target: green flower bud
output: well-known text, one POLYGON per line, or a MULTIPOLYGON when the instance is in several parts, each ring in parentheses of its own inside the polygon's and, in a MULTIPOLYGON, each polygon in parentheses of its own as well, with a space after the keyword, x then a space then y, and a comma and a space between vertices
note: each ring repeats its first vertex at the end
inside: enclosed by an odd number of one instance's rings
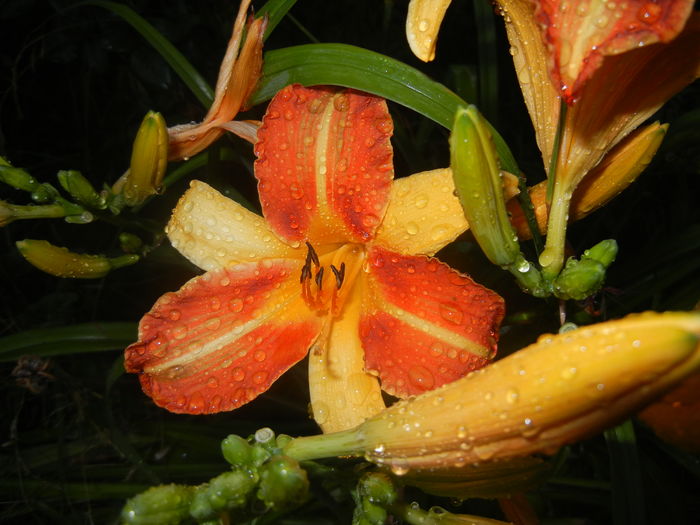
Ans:
POLYGON ((16 220, 46 218, 53 218, 64 217, 66 214, 64 208, 58 204, 38 206, 30 205, 14 205, 0 200, 0 227, 5 226, 16 220))
POLYGON ((510 223, 506 210, 502 179, 498 157, 489 128, 475 106, 457 109, 452 133, 450 137, 451 165, 458 197, 475 238, 488 258, 495 264, 502 266, 513 264, 520 253, 517 237, 510 223))
POLYGON ((199 521, 215 519, 221 513, 235 509, 242 508, 247 502, 250 494, 256 486, 258 479, 257 475, 252 473, 238 470, 222 474, 214 478, 208 483, 197 488, 190 507, 190 515, 199 521))
POLYGON ((236 435, 230 435, 222 441, 221 447, 224 458, 235 468, 248 468, 253 465, 253 448, 248 442, 248 441, 236 435))
POLYGON ((113 186, 113 193, 121 193, 127 206, 135 206, 144 202, 149 196, 158 193, 167 167, 168 147, 168 131, 163 117, 158 113, 151 111, 145 116, 137 133, 133 146, 130 167, 123 177, 113 186))
POLYGON ((122 523, 132 525, 178 525, 189 518, 189 510, 193 494, 193 487, 172 484, 168 485, 153 487, 127 501, 121 512, 122 523))
POLYGON ((123 251, 127 253, 136 253, 140 250, 143 245, 142 240, 137 236, 133 234, 125 232, 119 233, 119 238, 120 246, 123 251))
POLYGON ((32 177, 29 173, 22 169, 13 167, 8 164, 4 165, 0 165, 0 181, 11 186, 16 189, 32 192, 39 188, 40 185, 38 181, 32 177))
POLYGON ((580 260, 569 258, 563 270, 554 282, 554 294, 561 299, 568 299, 583 300, 599 290, 604 282, 607 268, 615 259, 618 248, 616 241, 611 239, 600 242, 591 249, 585 251, 580 260))
POLYGON ((385 506, 393 504, 397 498, 396 488, 390 477, 386 473, 374 472, 366 474, 359 480, 358 487, 358 492, 361 497, 367 498, 370 502, 385 506))
POLYGON ((103 256, 74 253, 63 247, 55 246, 44 240, 25 239, 16 243, 20 252, 27 261, 37 268, 56 277, 89 279, 103 277, 113 269, 133 264, 139 260, 138 255, 126 255, 115 258, 108 258, 103 256))
POLYGON ((260 483, 257 495, 259 499, 263 501, 267 508, 277 511, 289 509, 303 502, 308 497, 309 483, 306 472, 297 461, 287 456, 273 456, 260 470, 260 483))
POLYGON ((106 208, 106 202, 105 198, 97 193, 90 183, 79 171, 73 170, 60 170, 57 175, 59 182, 66 192, 68 192, 78 203, 83 204, 91 208, 102 209, 106 208))

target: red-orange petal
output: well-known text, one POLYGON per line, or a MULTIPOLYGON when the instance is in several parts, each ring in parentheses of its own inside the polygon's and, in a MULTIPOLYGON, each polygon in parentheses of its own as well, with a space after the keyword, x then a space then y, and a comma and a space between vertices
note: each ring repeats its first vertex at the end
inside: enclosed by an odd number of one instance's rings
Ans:
POLYGON ((385 391, 401 397, 419 394, 455 380, 488 363, 495 353, 499 326, 504 314, 504 302, 501 297, 434 258, 402 255, 374 245, 368 252, 369 269, 367 291, 360 326, 360 335, 365 352, 366 370, 378 373, 385 391))
POLYGON ((126 348, 125 367, 128 372, 139 373, 143 390, 160 406, 177 413, 201 414, 231 410, 251 400, 266 390, 285 371, 304 357, 320 330, 320 319, 308 310, 299 296, 298 276, 302 262, 286 258, 243 264, 210 272, 191 280, 178 291, 161 297, 139 325, 139 341, 126 348))
POLYGON ((339 242, 365 242, 372 238, 384 214, 393 177, 392 150, 390 142, 393 126, 384 99, 351 90, 340 91, 326 87, 308 88, 293 84, 281 90, 271 101, 257 136, 255 169, 263 212, 273 229, 283 238, 292 243, 307 240, 319 244, 339 242))
POLYGON ((693 0, 628 0, 624 1, 606 0, 567 0, 565 5, 563 0, 537 0, 537 19, 542 25, 545 39, 550 47, 551 57, 551 73, 555 84, 561 89, 563 98, 571 105, 585 83, 601 65, 605 56, 620 54, 639 47, 657 42, 669 42, 680 32, 692 10, 693 0))

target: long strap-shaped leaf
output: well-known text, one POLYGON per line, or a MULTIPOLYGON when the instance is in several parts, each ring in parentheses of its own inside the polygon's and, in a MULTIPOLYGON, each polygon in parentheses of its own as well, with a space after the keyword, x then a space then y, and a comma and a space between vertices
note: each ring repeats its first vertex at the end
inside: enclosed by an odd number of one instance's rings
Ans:
MULTIPOLYGON (((256 91, 249 102, 253 105, 266 101, 286 85, 293 83, 308 85, 336 85, 353 88, 378 95, 410 108, 450 130, 458 106, 468 106, 465 101, 441 84, 432 80, 421 72, 414 68, 384 55, 354 46, 342 44, 309 44, 270 51, 265 54, 263 74, 256 91)), ((491 127, 495 144, 504 169, 513 173, 519 172, 513 156, 500 135, 491 127)))
POLYGON ((136 323, 112 322, 97 322, 58 327, 29 330, 5 337, 0 338, 0 362, 15 360, 23 355, 51 356, 57 355, 95 352, 122 349, 135 340, 137 330, 136 323))

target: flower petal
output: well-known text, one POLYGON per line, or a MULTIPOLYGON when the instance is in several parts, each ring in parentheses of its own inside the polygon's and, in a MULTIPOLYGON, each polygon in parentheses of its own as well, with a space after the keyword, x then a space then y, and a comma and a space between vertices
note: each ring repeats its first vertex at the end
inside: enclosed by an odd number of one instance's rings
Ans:
POLYGON ((406 25, 406 34, 409 45, 414 54, 421 60, 425 62, 432 61, 435 57, 435 51, 437 40, 437 35, 446 11, 452 0, 410 0, 408 10, 406 25))
MULTIPOLYGON (((239 112, 255 88, 262 71, 262 57, 263 37, 268 21, 264 18, 255 19, 248 24, 245 42, 239 52, 250 0, 243 0, 240 5, 233 31, 220 67, 215 93, 215 98, 204 120, 200 123, 175 126, 169 129, 169 159, 174 160, 189 157, 203 150, 221 136, 224 131, 220 126, 232 120, 239 112)), ((244 133, 238 136, 248 139, 247 129, 243 129, 244 133)), ((238 134, 235 127, 232 132, 238 134)))
POLYGON ((368 283, 360 326, 360 335, 365 352, 366 369, 379 373, 384 391, 403 397, 422 393, 464 376, 470 371, 484 366, 495 353, 499 325, 504 313, 504 302, 497 294, 473 282, 470 278, 455 271, 437 260, 426 257, 406 256, 374 246, 368 251, 369 265, 368 283))
POLYGON ((321 336, 309 353, 309 380, 311 404, 314 418, 325 433, 339 431, 354 427, 385 408, 377 378, 365 372, 365 365, 358 327, 361 307, 361 291, 359 286, 354 285, 340 316, 334 319, 328 327, 330 331, 325 337, 321 336))
POLYGON ((531 2, 520 0, 498 0, 500 10, 506 22, 505 26, 510 44, 515 69, 536 134, 536 138, 546 169, 548 167, 554 143, 560 108, 560 99, 548 73, 548 53, 540 32, 540 27, 535 20, 534 6, 531 2))
MULTIPOLYGON (((662 125, 657 122, 635 131, 604 157, 603 161, 584 177, 573 193, 569 215, 569 222, 581 219, 606 204, 634 182, 651 161, 659 147, 668 128, 667 124, 662 125)), ((546 200, 547 181, 542 181, 529 189, 530 197, 541 233, 546 231, 548 215, 546 200)), ((530 239, 531 233, 522 209, 517 199, 513 199, 506 204, 512 223, 520 239, 530 239)))
POLYGON ((650 45, 619 55, 607 57, 596 75, 591 78, 582 90, 578 102, 569 108, 562 143, 556 180, 575 187, 584 175, 600 161, 604 154, 660 108, 668 99, 695 79, 700 72, 700 13, 695 13, 689 20, 683 32, 670 43, 650 45))
POLYGON ((603 0, 576 0, 566 2, 566 10, 562 0, 536 0, 537 18, 542 25, 544 36, 550 47, 552 78, 568 104, 572 104, 581 88, 601 65, 605 56, 618 55, 633 49, 658 42, 669 42, 679 33, 693 8, 693 0, 628 0, 624 2, 614 2, 603 0))
POLYGON ((393 181, 389 202, 383 221, 377 232, 374 242, 394 251, 415 255, 421 254, 432 255, 451 242, 469 227, 458 199, 454 194, 455 188, 450 168, 444 168, 415 174, 393 181))
POLYGON ((173 246, 192 262, 201 268, 209 271, 240 263, 268 258, 291 257, 303 258, 304 254, 279 241, 261 216, 251 212, 239 204, 223 195, 205 183, 196 180, 191 182, 190 189, 182 196, 175 209, 167 226, 166 231, 173 246))
POLYGON ((258 134, 255 152, 258 157, 255 168, 264 215, 278 235, 292 243, 308 240, 321 244, 336 242, 365 242, 372 237, 385 212, 393 175, 392 150, 389 140, 393 127, 384 99, 350 90, 337 91, 327 88, 310 88, 294 85, 283 89, 271 101, 258 134))
POLYGON ((125 365, 126 371, 139 373, 144 392, 153 398, 156 404, 173 412, 197 414, 231 410, 251 400, 264 391, 284 372, 303 357, 320 332, 322 320, 307 309, 300 297, 298 279, 301 261, 276 259, 244 264, 207 273, 191 280, 177 292, 164 295, 141 321, 139 328, 139 341, 127 347, 125 365))

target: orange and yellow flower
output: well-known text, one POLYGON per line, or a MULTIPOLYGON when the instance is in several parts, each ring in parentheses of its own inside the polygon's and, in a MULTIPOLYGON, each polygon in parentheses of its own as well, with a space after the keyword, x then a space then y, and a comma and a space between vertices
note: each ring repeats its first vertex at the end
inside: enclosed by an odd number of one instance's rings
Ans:
POLYGON ((450 382, 487 363, 495 352, 498 326, 505 310, 500 297, 430 256, 464 230, 463 219, 452 224, 462 213, 441 169, 393 181, 392 149, 389 140, 394 127, 383 99, 353 91, 288 86, 272 100, 257 135, 255 169, 264 219, 196 180, 175 209, 167 230, 172 245, 207 273, 191 280, 180 291, 162 296, 140 323, 139 340, 126 350, 126 370, 138 373, 144 390, 158 405, 180 413, 210 413, 235 409, 267 390, 280 375, 309 354, 310 397, 314 417, 325 432, 350 428, 384 408, 380 388, 399 397, 413 396, 450 382))

